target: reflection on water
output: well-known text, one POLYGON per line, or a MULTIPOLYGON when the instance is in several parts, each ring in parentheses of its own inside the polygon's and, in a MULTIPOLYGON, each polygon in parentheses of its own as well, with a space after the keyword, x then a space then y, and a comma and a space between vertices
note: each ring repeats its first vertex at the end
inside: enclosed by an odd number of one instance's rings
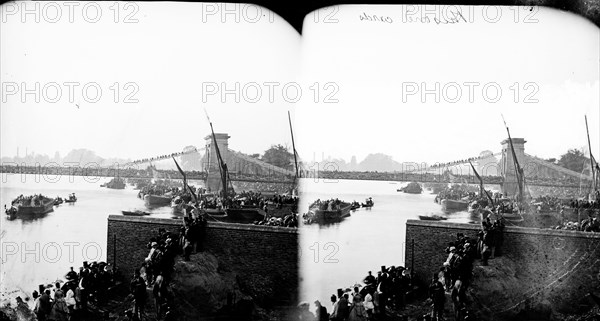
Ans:
POLYGON ((419 215, 437 215, 447 218, 446 222, 468 223, 479 221, 479 218, 467 212, 442 212, 440 205, 434 202, 435 195, 426 190, 421 194, 408 194, 396 191, 408 183, 377 181, 364 181, 342 180, 326 183, 322 180, 317 182, 312 179, 302 179, 300 213, 306 212, 308 205, 315 200, 335 198, 350 202, 354 201, 363 202, 369 197, 373 198, 375 205, 371 208, 362 208, 351 212, 351 216, 339 222, 321 226, 314 224, 301 227, 299 252, 301 284, 300 295, 302 301, 313 302, 317 299, 321 302, 329 302, 329 298, 339 288, 346 288, 361 282, 369 270, 376 272, 382 265, 391 266, 404 265, 406 219, 419 219, 419 215))
MULTIPOLYGON (((76 203, 64 203, 54 207, 54 211, 43 215, 11 219, 3 213, 0 219, 0 226, 2 230, 1 248, 2 254, 0 291, 2 295, 2 301, 19 295, 26 297, 41 284, 47 284, 64 277, 70 266, 79 267, 83 261, 106 261, 107 216, 111 214, 121 214, 121 210, 141 210, 150 212, 152 217, 173 218, 170 207, 147 209, 143 201, 136 196, 138 192, 130 186, 122 190, 102 188, 100 184, 108 182, 110 178, 97 179, 78 177, 61 177, 53 182, 39 176, 29 175, 4 175, 0 191, 0 205, 9 205, 13 199, 22 194, 27 195, 40 193, 49 197, 65 197, 74 192, 78 199, 76 203)), ((200 182, 189 182, 198 186, 200 182)))

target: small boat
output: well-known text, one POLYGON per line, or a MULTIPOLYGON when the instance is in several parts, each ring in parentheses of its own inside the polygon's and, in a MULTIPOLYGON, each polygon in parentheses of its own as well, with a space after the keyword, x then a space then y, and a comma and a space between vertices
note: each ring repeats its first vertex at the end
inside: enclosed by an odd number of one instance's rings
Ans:
POLYGON ((65 198, 64 201, 66 203, 75 203, 77 200, 77 196, 76 198, 75 193, 71 193, 68 198, 65 198))
POLYGON ((446 219, 448 218, 437 215, 426 216, 424 215, 419 215, 419 218, 422 220, 428 220, 435 221, 448 220, 446 219))
POLYGON ((369 197, 366 201, 366 203, 361 203, 361 206, 366 208, 373 207, 374 205, 374 203, 371 197, 369 197))
POLYGON ((105 187, 112 189, 124 189, 126 185, 125 181, 121 178, 120 178, 116 177, 118 178, 113 178, 112 180, 107 183, 106 183, 105 187))
POLYGON ((171 201, 171 196, 163 195, 153 195, 147 194, 143 196, 144 201, 147 206, 165 206, 170 205, 171 201))
POLYGON ((416 182, 412 182, 407 185, 407 186, 400 189, 397 189, 397 192, 402 192, 412 194, 421 194, 423 190, 420 184, 416 182))
POLYGON ((499 214, 499 216, 505 219, 512 221, 520 221, 524 220, 521 214, 517 213, 503 213, 505 212, 499 214))
POLYGON ((465 211, 467 210, 469 206, 469 202, 461 200, 444 199, 442 200, 441 201, 442 209, 445 211, 465 211))
POLYGON ((150 213, 138 210, 134 211, 122 211, 122 214, 128 216, 141 216, 150 215, 150 213))
POLYGON ((228 217, 227 213, 224 210, 220 209, 212 208, 214 209, 207 208, 209 209, 203 209, 202 211, 207 215, 214 218, 224 218, 228 217))
POLYGON ((55 206, 62 204, 65 201, 60 197, 56 197, 54 203, 55 206))
POLYGON ((206 213, 206 214, 217 217, 218 216, 226 216, 226 214, 224 210, 219 208, 206 208, 202 210, 206 213))
POLYGON ((242 207, 240 208, 229 208, 225 210, 226 216, 232 220, 238 222, 242 222, 247 223, 264 220, 266 216, 266 212, 256 207, 246 208, 242 207))
POLYGON ((361 207, 361 204, 359 202, 353 201, 351 204, 351 210, 355 210, 361 207))

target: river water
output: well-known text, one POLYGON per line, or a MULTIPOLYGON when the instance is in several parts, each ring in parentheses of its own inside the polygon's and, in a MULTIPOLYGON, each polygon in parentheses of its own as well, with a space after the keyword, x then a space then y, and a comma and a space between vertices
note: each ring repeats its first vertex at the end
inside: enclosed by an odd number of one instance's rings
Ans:
MULTIPOLYGON (((123 190, 106 189, 99 186, 111 178, 79 177, 51 177, 2 174, 0 193, 0 204, 10 204, 11 200, 21 194, 28 195, 40 193, 50 197, 60 196, 64 198, 70 193, 75 192, 79 200, 74 204, 63 204, 55 207, 54 211, 43 216, 30 219, 17 218, 11 221, 3 213, 0 219, 1 237, 1 302, 20 296, 26 298, 41 284, 48 284, 63 278, 71 265, 77 269, 85 261, 106 261, 107 216, 111 214, 120 214, 122 210, 148 210, 153 217, 172 218, 170 207, 146 209, 142 200, 136 197, 137 191, 130 186, 123 190)), ((300 260, 300 299, 311 302, 317 299, 325 303, 329 303, 329 297, 339 288, 345 288, 361 281, 369 270, 377 271, 381 265, 404 265, 405 223, 407 219, 418 219, 418 215, 436 214, 449 217, 449 221, 468 222, 474 219, 466 212, 444 214, 438 204, 434 203, 434 196, 428 192, 416 195, 396 192, 407 183, 376 181, 341 180, 329 182, 323 180, 301 179, 301 202, 300 209, 306 211, 308 203, 318 199, 338 198, 343 200, 364 202, 367 197, 373 197, 376 206, 370 209, 358 209, 342 222, 325 226, 313 225, 300 227, 300 243, 298 248, 300 260)), ((201 186, 201 182, 190 181, 192 185, 201 186)))
MULTIPOLYGON (((314 224, 301 227, 300 240, 300 299, 311 304, 312 311, 314 301, 318 300, 330 309, 330 295, 337 293, 338 288, 345 289, 362 282, 368 271, 372 271, 374 276, 382 265, 389 266, 410 266, 410 262, 404 262, 406 223, 407 219, 419 219, 418 215, 429 215, 434 214, 447 217, 449 222, 468 223, 478 219, 465 212, 456 212, 449 214, 443 212, 440 205, 434 202, 435 195, 425 190, 422 194, 405 194, 396 190, 408 184, 397 182, 344 180, 330 181, 309 179, 303 179, 301 187, 301 210, 306 211, 310 203, 317 199, 337 198, 349 202, 356 200, 364 203, 366 198, 371 197, 375 204, 372 208, 361 208, 352 212, 351 216, 338 223, 327 225, 314 224)), ((490 185, 485 188, 498 190, 498 186, 490 185)))
MULTIPOLYGON (((31 295, 32 291, 38 288, 38 284, 48 284, 63 278, 71 265, 77 270, 83 261, 106 261, 107 216, 111 214, 121 214, 121 210, 133 210, 140 209, 150 212, 153 217, 172 218, 170 207, 146 209, 143 200, 137 198, 137 192, 129 185, 123 191, 99 187, 111 178, 68 176, 17 175, 3 174, 0 192, 0 205, 9 205, 14 198, 22 194, 26 196, 38 193, 51 197, 60 196, 64 198, 74 191, 79 201, 73 204, 64 203, 54 207, 54 211, 40 217, 9 219, 3 212, 0 219, 1 235, 0 247, 2 263, 0 268, 2 303, 19 295, 24 298, 31 295)), ((199 182, 191 182, 198 187, 199 182)))

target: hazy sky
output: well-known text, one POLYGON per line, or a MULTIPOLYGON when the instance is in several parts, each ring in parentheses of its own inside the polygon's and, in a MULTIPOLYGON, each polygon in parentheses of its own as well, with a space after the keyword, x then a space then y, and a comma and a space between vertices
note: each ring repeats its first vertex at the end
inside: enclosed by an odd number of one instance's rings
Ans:
POLYGON ((388 6, 339 6, 318 11, 306 17, 302 38, 280 17, 257 6, 177 3, 102 3, 99 17, 94 6, 77 6, 70 14, 68 5, 28 4, 31 13, 22 16, 23 4, 3 5, 0 45, 2 86, 1 109, 1 156, 15 156, 17 148, 52 155, 58 150, 62 155, 74 148, 90 148, 103 157, 139 158, 181 151, 187 145, 203 146, 203 137, 210 132, 203 108, 207 109, 217 131, 231 134, 230 148, 248 153, 261 153, 273 143, 291 144, 286 111, 293 110, 299 155, 308 160, 325 156, 362 159, 369 153, 384 152, 399 161, 449 161, 476 155, 483 150, 499 151, 506 134, 500 114, 504 114, 513 136, 527 138, 526 152, 541 157, 557 157, 569 148, 586 145, 584 114, 588 115, 594 153, 600 156, 599 71, 599 33, 597 27, 578 16, 549 9, 467 7, 453 8, 439 7, 445 14, 436 14, 443 21, 460 10, 465 19, 453 24, 436 24, 434 7, 388 6), (378 21, 360 21, 360 15, 378 16, 378 21), (38 82, 39 103, 34 94, 20 95, 26 90, 34 91, 38 82), (422 97, 423 88, 439 93, 439 103, 433 93, 422 97), (69 82, 77 83, 72 100, 69 96, 69 82), (103 91, 97 102, 93 102, 97 86, 103 91), (498 87, 502 92, 494 104, 495 92, 498 87), (473 88, 473 102, 469 102, 469 88, 473 88), (223 97, 226 88, 233 92, 223 97), (57 98, 56 87, 63 93, 57 98))
POLYGON ((587 113, 594 154, 599 158, 600 145, 599 108, 599 31, 593 24, 575 15, 545 8, 517 8, 479 7, 441 8, 437 17, 441 20, 460 10, 465 19, 455 24, 436 24, 436 13, 427 13, 433 6, 347 6, 321 12, 320 19, 310 16, 305 19, 303 34, 303 79, 308 82, 335 83, 339 89, 335 96, 337 103, 325 103, 323 96, 317 104, 308 101, 297 110, 296 119, 299 123, 310 123, 310 130, 299 132, 299 153, 312 160, 313 152, 317 161, 325 154, 349 160, 355 154, 360 162, 370 152, 381 152, 392 155, 396 161, 419 162, 451 161, 478 155, 483 150, 501 151, 500 141, 507 137, 501 115, 505 117, 513 137, 523 137, 528 141, 525 152, 545 158, 559 156, 569 148, 587 145, 584 117, 587 113), (473 87, 473 101, 469 97, 469 82, 480 84, 473 87), (365 15, 378 17, 378 21, 361 20, 365 15), (503 94, 496 99, 496 90, 499 86, 503 94), (328 13, 330 24, 321 20, 328 13), (439 102, 435 101, 435 92, 439 93, 439 102), (421 96, 428 89, 432 94, 421 96), (485 85, 488 95, 482 94, 485 85), (462 96, 456 95, 460 88, 462 96))
POLYGON ((286 21, 266 9, 255 6, 228 4, 159 3, 109 3, 100 3, 101 14, 97 17, 97 7, 80 4, 70 15, 68 6, 59 3, 57 8, 42 2, 37 10, 33 3, 27 4, 29 10, 38 13, 39 23, 34 14, 22 15, 22 4, 3 6, 0 50, 3 91, 1 114, 2 156, 14 156, 19 145, 21 157, 27 150, 52 156, 57 149, 63 155, 74 148, 89 148, 104 157, 138 158, 178 152, 188 145, 204 146, 204 137, 211 132, 203 109, 208 111, 216 132, 230 133, 230 148, 249 153, 261 153, 274 143, 291 144, 287 114, 294 106, 282 99, 280 87, 295 80, 299 63, 300 36, 286 21), (21 96, 22 88, 35 92, 35 82, 39 83, 40 103, 33 94, 21 96), (271 102, 264 82, 281 84, 278 88, 273 85, 274 96, 271 102), (74 90, 74 100, 70 100, 68 82, 80 83, 74 90), (96 103, 96 87, 101 87, 102 94, 96 103), (222 89, 230 89, 232 93, 221 98, 222 89), (235 96, 236 83, 239 83, 239 103, 235 96), (262 96, 258 97, 255 84, 259 84, 262 96), (62 94, 57 100, 56 87, 61 88, 62 94), (86 95, 82 89, 88 83, 86 95))

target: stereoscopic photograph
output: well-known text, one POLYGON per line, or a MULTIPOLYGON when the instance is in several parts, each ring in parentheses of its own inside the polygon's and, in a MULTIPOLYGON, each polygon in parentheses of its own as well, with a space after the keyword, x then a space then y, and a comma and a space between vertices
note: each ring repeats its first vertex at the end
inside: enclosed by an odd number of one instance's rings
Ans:
POLYGON ((542 6, 392 5, 333 5, 306 14, 300 29, 276 12, 254 3, 51 2, 15 1, 0 6, 1 142, 0 200, 5 212, 0 219, 0 320, 300 320, 305 321, 458 320, 597 320, 600 316, 600 72, 600 35, 597 25, 582 15, 542 6))

